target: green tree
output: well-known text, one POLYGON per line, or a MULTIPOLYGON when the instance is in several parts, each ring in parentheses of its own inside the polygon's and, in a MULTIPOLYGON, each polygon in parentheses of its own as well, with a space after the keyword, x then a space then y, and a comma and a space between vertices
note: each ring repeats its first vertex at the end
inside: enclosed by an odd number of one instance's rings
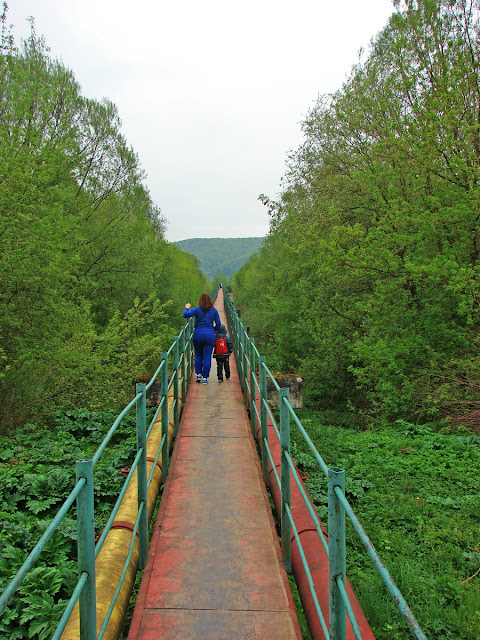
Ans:
MULTIPOLYGON (((282 282, 283 307, 286 311, 294 298, 298 317, 303 318, 303 342, 292 338, 289 314, 278 314, 274 335, 268 339, 278 353, 287 348, 289 366, 299 367, 309 382, 310 395, 319 402, 342 397, 357 406, 393 416, 406 413, 412 416, 452 415, 477 407, 474 401, 478 367, 478 194, 479 160, 478 3, 410 0, 397 4, 397 11, 376 39, 366 60, 354 67, 348 81, 332 96, 321 98, 304 122, 305 143, 289 158, 284 191, 278 202, 265 201, 272 215, 271 236, 281 245, 281 263, 267 249, 266 258, 276 265, 276 277, 267 283, 260 274, 257 281, 268 293, 253 293, 251 305, 258 308, 260 295, 277 294, 278 282, 282 282), (297 285, 301 282, 310 295, 304 296, 297 285)), ((241 297, 241 279, 235 279, 241 297)))
POLYGON ((153 362, 179 329, 185 296, 205 290, 207 281, 195 261, 180 254, 164 240, 165 221, 144 184, 144 173, 135 153, 124 140, 116 107, 106 99, 99 103, 82 97, 72 72, 51 57, 43 38, 36 36, 33 20, 31 36, 17 49, 8 24, 4 5, 0 51, 0 316, 0 424, 4 429, 77 402, 92 406, 123 403, 137 374, 153 368, 153 362))

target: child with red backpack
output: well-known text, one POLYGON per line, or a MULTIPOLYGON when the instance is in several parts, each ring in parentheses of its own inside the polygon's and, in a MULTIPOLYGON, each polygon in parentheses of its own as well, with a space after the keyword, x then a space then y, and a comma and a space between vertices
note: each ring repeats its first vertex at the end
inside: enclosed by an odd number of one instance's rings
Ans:
POLYGON ((223 324, 216 328, 215 334, 216 338, 213 356, 217 361, 217 376, 219 383, 223 383, 223 372, 225 372, 225 378, 230 379, 230 370, 229 359, 230 355, 233 351, 233 344, 230 338, 228 337, 225 326, 223 324))

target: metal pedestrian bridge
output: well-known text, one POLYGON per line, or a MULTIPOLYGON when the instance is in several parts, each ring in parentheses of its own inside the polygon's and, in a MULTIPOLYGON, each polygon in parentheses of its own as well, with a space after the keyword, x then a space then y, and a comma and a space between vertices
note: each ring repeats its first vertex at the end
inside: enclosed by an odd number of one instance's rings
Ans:
POLYGON ((160 365, 148 384, 137 384, 136 395, 116 419, 92 460, 78 461, 76 486, 25 562, 0 597, 0 616, 29 571, 42 561, 42 551, 66 514, 76 506, 78 537, 78 582, 58 627, 52 630, 52 640, 119 640, 138 569, 143 572, 127 640, 301 640, 302 636, 291 593, 288 575, 293 573, 311 635, 316 640, 374 639, 373 634, 345 575, 345 520, 350 520, 404 617, 410 638, 427 639, 344 496, 345 470, 327 466, 290 405, 288 390, 279 388, 236 313, 233 304, 220 287, 216 295, 216 307, 233 340, 235 361, 231 363, 232 378, 220 385, 212 375, 207 385, 194 383, 192 342, 193 320, 188 322, 168 351, 162 354, 160 365), (136 411, 137 437, 136 455, 114 508, 99 538, 95 534, 93 470, 122 420, 131 411, 136 411), (294 421, 324 472, 329 496, 328 525, 320 522, 290 453, 290 423, 294 421), (152 420, 147 424, 146 399, 154 384, 160 388, 158 407, 152 420), (269 375, 279 394, 279 420, 267 401, 266 384, 269 375), (160 504, 154 523, 152 518, 159 498, 160 504), (272 504, 279 524, 275 525, 272 504))

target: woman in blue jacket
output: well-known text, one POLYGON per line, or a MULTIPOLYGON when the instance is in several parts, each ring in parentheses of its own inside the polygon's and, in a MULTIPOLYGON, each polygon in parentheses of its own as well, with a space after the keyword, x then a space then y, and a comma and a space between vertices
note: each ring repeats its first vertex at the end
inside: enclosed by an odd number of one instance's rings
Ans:
POLYGON ((190 303, 186 303, 183 315, 184 318, 196 317, 195 326, 193 337, 193 342, 195 350, 195 369, 197 376, 196 381, 207 384, 210 371, 212 354, 216 339, 214 325, 216 329, 221 326, 221 323, 218 311, 214 308, 214 304, 210 296, 206 294, 202 294, 199 299, 197 307, 192 308, 190 303))

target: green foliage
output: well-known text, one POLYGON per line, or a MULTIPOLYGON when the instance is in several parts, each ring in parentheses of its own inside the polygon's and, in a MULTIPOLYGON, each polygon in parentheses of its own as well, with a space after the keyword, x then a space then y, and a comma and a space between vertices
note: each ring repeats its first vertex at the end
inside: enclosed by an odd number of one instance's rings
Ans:
POLYGON ((300 626, 300 630, 302 635, 302 640, 311 640, 311 636, 306 618, 303 609, 295 580, 293 575, 288 575, 289 584, 292 595, 293 601, 297 614, 298 621, 300 626))
MULTIPOLYGON (((346 495, 355 512, 427 636, 441 640, 476 640, 480 632, 478 609, 480 586, 477 573, 480 566, 478 468, 480 461, 480 437, 462 432, 443 432, 434 424, 419 426, 400 420, 392 426, 363 431, 347 426, 351 416, 332 424, 332 414, 297 409, 297 414, 327 465, 346 468, 346 495)), ((377 640, 403 640, 408 636, 406 626, 352 526, 347 523, 347 573, 377 640)), ((298 430, 293 424, 292 438, 293 456, 298 466, 307 476, 306 485, 321 517, 325 519, 327 511, 327 481, 298 430)))
MULTIPOLYGON (((41 430, 33 425, 25 425, 9 437, 0 438, 0 592, 5 588, 49 525, 75 484, 75 460, 91 457, 117 417, 115 411, 93 412, 85 410, 69 410, 55 415, 50 428, 41 430)), ((76 522, 74 508, 66 517, 48 542, 35 566, 27 575, 0 620, 0 636, 7 638, 46 640, 52 637, 77 580, 76 522)), ((96 531, 102 531, 125 480, 120 471, 122 467, 130 465, 135 455, 136 444, 134 412, 129 412, 119 425, 106 450, 95 467, 94 478, 96 531)), ((147 410, 150 418, 154 410, 147 410)))
POLYGON ((250 237, 246 238, 196 238, 179 241, 175 244, 184 251, 193 255, 198 259, 201 268, 209 278, 220 277, 219 282, 224 282, 243 266, 249 259, 251 255, 258 251, 265 239, 261 237, 250 237))
POLYGON ((72 72, 51 57, 43 38, 36 36, 33 21, 31 36, 17 49, 7 21, 6 4, 1 18, 0 69, 0 243, 0 429, 4 431, 65 406, 122 406, 131 381, 158 361, 159 352, 179 330, 185 295, 197 296, 208 288, 208 280, 194 260, 164 240, 165 221, 144 184, 144 173, 135 152, 128 146, 121 132, 121 122, 115 105, 105 99, 100 102, 84 98, 72 72))
POLYGON ((418 0, 401 1, 389 23, 373 42, 367 59, 353 68, 350 78, 334 95, 322 97, 304 121, 304 144, 290 157, 283 192, 277 203, 262 197, 271 215, 271 231, 261 250, 232 279, 236 305, 241 307, 247 323, 280 370, 302 374, 307 401, 315 406, 351 405, 364 414, 366 420, 383 415, 390 419, 404 416, 416 421, 450 416, 454 422, 479 427, 479 250, 478 220, 480 151, 479 132, 479 4, 418 0))
POLYGON ((230 291, 231 289, 231 283, 232 277, 230 276, 226 276, 226 275, 222 273, 222 274, 215 275, 211 281, 213 290, 214 290, 221 284, 226 291, 230 291))

